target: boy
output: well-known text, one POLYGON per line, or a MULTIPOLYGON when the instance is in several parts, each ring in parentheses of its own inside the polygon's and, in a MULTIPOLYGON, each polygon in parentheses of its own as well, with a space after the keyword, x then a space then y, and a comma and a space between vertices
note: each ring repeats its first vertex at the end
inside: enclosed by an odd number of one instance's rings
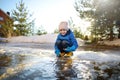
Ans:
POLYGON ((70 56, 74 55, 73 54, 72 52, 76 50, 78 46, 78 44, 75 38, 73 33, 68 27, 68 23, 65 21, 64 21, 60 23, 59 26, 59 36, 58 34, 55 44, 54 48, 55 46, 55 52, 57 56, 57 57, 61 57, 65 55, 70 56))

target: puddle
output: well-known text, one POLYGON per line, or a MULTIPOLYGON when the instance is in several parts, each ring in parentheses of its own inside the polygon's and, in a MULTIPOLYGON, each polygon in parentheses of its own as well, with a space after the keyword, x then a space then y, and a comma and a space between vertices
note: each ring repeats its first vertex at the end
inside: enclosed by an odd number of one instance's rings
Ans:
POLYGON ((44 50, 42 51, 38 49, 37 50, 33 49, 21 49, 16 48, 12 49, 9 49, 11 50, 6 49, 7 54, 3 55, 0 56, 0 80, 120 80, 120 62, 119 58, 120 58, 118 55, 112 55, 110 56, 106 54, 103 55, 102 51, 101 54, 98 52, 89 52, 85 51, 81 52, 76 52, 79 54, 75 54, 73 57, 69 58, 68 57, 64 58, 56 58, 53 52, 45 51, 44 50), (112 59, 112 58, 116 58, 117 59, 112 59), (109 61, 108 59, 109 57, 109 61))

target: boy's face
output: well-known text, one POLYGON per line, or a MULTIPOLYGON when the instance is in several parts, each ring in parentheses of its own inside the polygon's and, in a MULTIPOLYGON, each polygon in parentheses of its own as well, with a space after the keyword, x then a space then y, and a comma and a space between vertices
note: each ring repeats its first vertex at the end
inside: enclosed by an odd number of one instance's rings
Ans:
POLYGON ((67 26, 66 28, 67 25, 63 23, 64 24, 60 24, 59 27, 59 31, 61 35, 65 35, 67 32, 67 26))

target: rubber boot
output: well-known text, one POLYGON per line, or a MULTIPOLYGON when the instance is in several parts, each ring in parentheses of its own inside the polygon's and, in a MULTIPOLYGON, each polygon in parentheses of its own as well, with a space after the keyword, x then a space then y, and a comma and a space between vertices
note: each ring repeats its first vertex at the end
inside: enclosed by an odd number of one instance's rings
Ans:
POLYGON ((65 56, 69 56, 67 57, 73 56, 73 52, 68 52, 68 54, 67 52, 65 56))
POLYGON ((60 56, 62 57, 66 54, 63 52, 59 54, 61 55, 60 56))

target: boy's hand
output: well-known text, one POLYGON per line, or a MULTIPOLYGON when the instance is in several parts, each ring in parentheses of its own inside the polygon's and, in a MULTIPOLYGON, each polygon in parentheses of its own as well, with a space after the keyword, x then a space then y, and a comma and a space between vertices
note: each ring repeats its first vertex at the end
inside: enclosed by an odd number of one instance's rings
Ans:
POLYGON ((70 46, 72 47, 68 47, 64 50, 68 52, 75 51, 75 46, 70 46))
POLYGON ((57 57, 61 56, 60 55, 60 51, 58 50, 55 51, 57 57))

